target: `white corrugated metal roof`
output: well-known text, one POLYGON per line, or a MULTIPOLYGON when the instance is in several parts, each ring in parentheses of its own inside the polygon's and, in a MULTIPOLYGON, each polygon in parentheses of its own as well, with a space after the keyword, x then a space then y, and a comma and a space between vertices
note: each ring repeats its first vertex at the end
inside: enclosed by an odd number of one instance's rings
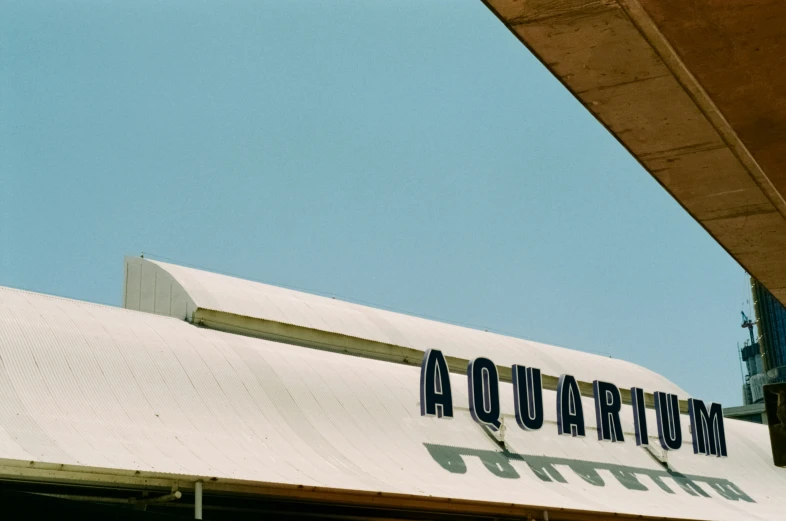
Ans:
POLYGON ((148 259, 128 258, 136 263, 158 267, 167 279, 172 278, 181 286, 192 304, 199 308, 262 319, 421 350, 439 349, 447 356, 470 359, 480 356, 488 357, 501 367, 524 363, 540 368, 542 373, 557 376, 565 372, 574 375, 578 380, 590 382, 597 379, 613 382, 620 388, 643 387, 649 392, 658 391, 677 393, 683 400, 689 397, 685 391, 664 377, 648 369, 626 361, 416 317, 214 273, 148 259))
MULTIPOLYGON (((686 416, 682 418, 684 447, 668 455, 672 474, 633 441, 630 407, 623 408, 626 443, 599 443, 592 428, 583 439, 557 436, 553 391, 543 391, 547 422, 541 431, 523 432, 514 423, 511 385, 500 384, 508 450, 505 454, 470 417, 466 409, 466 379, 460 375, 451 375, 457 416, 451 420, 420 417, 418 402, 419 369, 413 367, 278 343, 199 328, 173 318, 0 288, 0 459, 53 463, 313 486, 629 514, 729 521, 780 519, 785 508, 786 471, 773 467, 765 427, 727 420, 728 459, 693 455, 686 416)), ((583 400, 588 428, 595 422, 592 399, 583 400)), ((649 410, 650 435, 655 432, 655 419, 649 410)))

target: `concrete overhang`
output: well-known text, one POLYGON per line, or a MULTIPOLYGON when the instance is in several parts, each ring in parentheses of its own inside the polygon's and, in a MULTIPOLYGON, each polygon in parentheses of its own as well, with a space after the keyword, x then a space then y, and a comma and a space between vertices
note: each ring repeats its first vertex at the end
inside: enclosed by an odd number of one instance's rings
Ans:
POLYGON ((786 21, 786 3, 781 0, 751 0, 736 2, 707 0, 483 0, 499 18, 664 187, 747 271, 762 282, 780 301, 786 303, 786 200, 786 21))

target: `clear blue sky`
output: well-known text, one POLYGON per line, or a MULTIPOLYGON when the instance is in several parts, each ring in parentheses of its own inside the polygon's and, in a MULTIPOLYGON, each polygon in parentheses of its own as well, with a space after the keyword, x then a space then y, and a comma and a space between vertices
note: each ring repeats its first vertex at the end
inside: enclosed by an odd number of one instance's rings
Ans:
POLYGON ((748 295, 743 271, 478 1, 312 2, 96 2, 4 1, 0 9, 0 284, 114 305, 121 304, 123 255, 151 252, 178 262, 439 319, 630 360, 666 375, 694 395, 732 405, 742 401, 736 343, 745 338, 738 314, 748 295))

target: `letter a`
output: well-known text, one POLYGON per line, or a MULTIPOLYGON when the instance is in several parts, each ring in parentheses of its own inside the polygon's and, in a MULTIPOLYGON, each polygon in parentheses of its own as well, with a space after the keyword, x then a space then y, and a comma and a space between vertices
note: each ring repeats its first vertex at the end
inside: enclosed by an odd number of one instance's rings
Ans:
POLYGON ((438 350, 428 349, 424 354, 421 366, 420 391, 420 407, 422 416, 432 416, 453 418, 452 395, 448 368, 443 354, 438 350))

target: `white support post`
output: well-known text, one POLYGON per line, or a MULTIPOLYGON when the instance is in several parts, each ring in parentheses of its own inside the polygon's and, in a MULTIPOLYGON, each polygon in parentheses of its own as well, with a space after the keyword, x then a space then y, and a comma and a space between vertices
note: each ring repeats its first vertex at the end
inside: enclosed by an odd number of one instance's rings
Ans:
POLYGON ((202 502, 203 496, 203 484, 200 480, 195 483, 194 493, 195 491, 194 508, 194 519, 201 520, 203 513, 203 506, 202 502))

